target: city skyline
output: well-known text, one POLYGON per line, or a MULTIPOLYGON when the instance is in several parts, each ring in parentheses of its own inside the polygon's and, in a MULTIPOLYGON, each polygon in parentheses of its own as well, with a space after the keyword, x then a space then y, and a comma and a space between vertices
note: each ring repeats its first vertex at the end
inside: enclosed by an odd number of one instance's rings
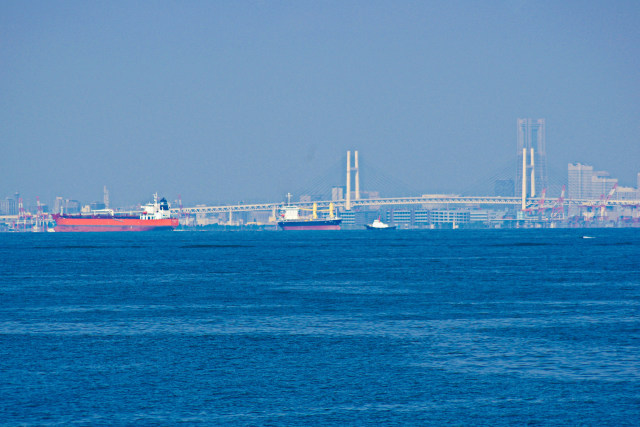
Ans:
MULTIPOLYGON (((630 185, 618 185, 621 181, 607 171, 598 170, 591 165, 576 162, 568 164, 566 183, 562 184, 563 190, 567 199, 597 200, 609 192, 614 185, 619 188, 613 199, 640 199, 640 171, 636 175, 636 181, 630 185)), ((64 206, 67 213, 79 213, 82 208, 91 206, 91 210, 109 208, 110 193, 105 185, 102 190, 103 199, 80 200, 76 198, 59 196, 50 204, 37 197, 37 203, 41 203, 46 212, 60 212, 60 206, 64 206)), ((346 198, 346 188, 344 184, 326 186, 329 190, 316 193, 308 192, 292 195, 299 198, 303 202, 309 202, 315 200, 338 200, 346 198)), ((22 200, 21 194, 17 191, 13 196, 0 197, 0 214, 16 214, 18 206, 18 199, 22 200)), ((360 190, 363 199, 376 198, 381 197, 379 192, 368 187, 360 190)), ((520 184, 514 185, 514 180, 507 180, 514 190, 510 196, 521 197, 520 184)), ((116 209, 132 209, 147 202, 144 200, 127 206, 110 206, 116 209)), ((540 199, 542 190, 545 190, 547 198, 560 195, 547 192, 548 187, 541 187, 534 198, 540 199)), ((36 209, 36 201, 24 200, 24 206, 27 211, 36 209)), ((355 182, 352 170, 352 187, 350 192, 352 200, 356 198, 355 182)), ((179 194, 173 202, 176 208, 183 202, 179 194)), ((473 194, 470 196, 506 196, 494 192, 494 194, 473 194)), ((266 200, 249 200, 245 203, 259 203, 266 200)), ((516 164, 520 164, 522 156, 516 156, 515 160, 516 164)), ((224 204, 236 204, 235 200, 227 202, 217 202, 224 204)), ((505 180, 499 179, 488 184, 495 184, 505 180)), ((435 194, 425 190, 422 194, 435 194)), ((531 194, 527 190, 527 198, 532 198, 531 194)), ((270 202, 276 203, 283 200, 271 200, 270 202)), ((518 125, 522 124, 522 120, 518 119, 518 125)), ((455 192, 451 195, 460 195, 455 192)), ((246 202, 241 200, 240 205, 246 202)), ((522 176, 518 171, 517 176, 522 176)), ((520 147, 520 139, 517 146, 520 147)))

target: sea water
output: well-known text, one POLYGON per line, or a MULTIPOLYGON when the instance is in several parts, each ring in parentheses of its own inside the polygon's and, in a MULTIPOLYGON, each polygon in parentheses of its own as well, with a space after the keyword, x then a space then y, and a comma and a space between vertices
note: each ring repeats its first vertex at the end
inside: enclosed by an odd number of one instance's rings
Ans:
POLYGON ((0 424, 5 425, 402 425, 638 425, 640 421, 640 229, 590 230, 503 230, 284 232, 57 233, 0 234, 0 424))

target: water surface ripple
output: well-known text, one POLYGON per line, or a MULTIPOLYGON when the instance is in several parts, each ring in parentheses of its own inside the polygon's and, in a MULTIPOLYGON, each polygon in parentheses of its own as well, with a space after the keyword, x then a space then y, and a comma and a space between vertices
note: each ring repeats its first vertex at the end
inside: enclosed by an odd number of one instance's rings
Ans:
POLYGON ((500 230, 398 231, 378 234, 364 231, 318 232, 2 234, 0 249, 0 425, 129 425, 133 424, 272 425, 568 425, 638 425, 640 410, 640 229, 588 230, 593 239, 582 239, 582 230, 500 230))

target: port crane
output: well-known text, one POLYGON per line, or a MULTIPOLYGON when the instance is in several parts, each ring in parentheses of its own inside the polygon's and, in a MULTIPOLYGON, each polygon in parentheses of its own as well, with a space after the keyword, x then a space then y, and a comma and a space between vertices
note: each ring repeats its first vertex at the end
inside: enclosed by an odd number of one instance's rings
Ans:
POLYGON ((557 199, 552 208, 551 217, 551 219, 560 219, 558 220, 564 219, 564 205, 565 191, 565 187, 563 184, 560 197, 557 199))
POLYGON ((609 201, 615 192, 617 188, 617 183, 616 183, 609 192, 606 197, 606 198, 603 203, 599 206, 600 210, 600 220, 604 222, 604 219, 606 207, 609 201))
POLYGON ((546 208, 544 205, 546 196, 546 188, 541 191, 541 198, 536 202, 532 202, 524 209, 522 211, 532 216, 536 213, 540 218, 546 208))
POLYGON ((544 205, 546 193, 546 189, 545 187, 542 191, 538 206, 538 214, 540 215, 545 210, 544 205))
POLYGON ((617 184, 614 184, 613 186, 606 196, 603 193, 600 197, 599 202, 585 203, 580 206, 586 207, 587 211, 583 214, 586 221, 591 221, 596 218, 604 221, 605 210, 617 188, 617 184))
POLYGON ((330 203, 328 209, 318 209, 317 203, 314 202, 311 208, 298 208, 299 210, 310 211, 312 212, 312 219, 318 219, 318 212, 328 212, 329 214, 329 219, 333 219, 336 217, 335 212, 335 208, 333 203, 330 203))
POLYGON ((190 212, 184 210, 182 201, 181 196, 182 195, 178 195, 178 204, 179 208, 178 215, 181 220, 180 223, 184 224, 185 225, 189 225, 190 223, 190 212))

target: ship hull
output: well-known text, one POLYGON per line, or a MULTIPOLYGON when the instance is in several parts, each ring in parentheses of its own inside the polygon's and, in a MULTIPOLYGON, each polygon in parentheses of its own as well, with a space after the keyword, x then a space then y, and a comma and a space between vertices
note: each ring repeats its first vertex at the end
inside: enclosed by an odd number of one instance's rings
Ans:
POLYGON ((279 221, 278 225, 281 229, 285 231, 310 230, 339 230, 341 229, 340 225, 342 220, 338 219, 334 220, 322 220, 300 221, 279 221))
POLYGON ((178 218, 156 219, 143 220, 136 218, 79 218, 55 216, 56 225, 54 229, 57 232, 119 232, 132 231, 136 232, 145 231, 163 231, 175 229, 178 225, 178 218))

